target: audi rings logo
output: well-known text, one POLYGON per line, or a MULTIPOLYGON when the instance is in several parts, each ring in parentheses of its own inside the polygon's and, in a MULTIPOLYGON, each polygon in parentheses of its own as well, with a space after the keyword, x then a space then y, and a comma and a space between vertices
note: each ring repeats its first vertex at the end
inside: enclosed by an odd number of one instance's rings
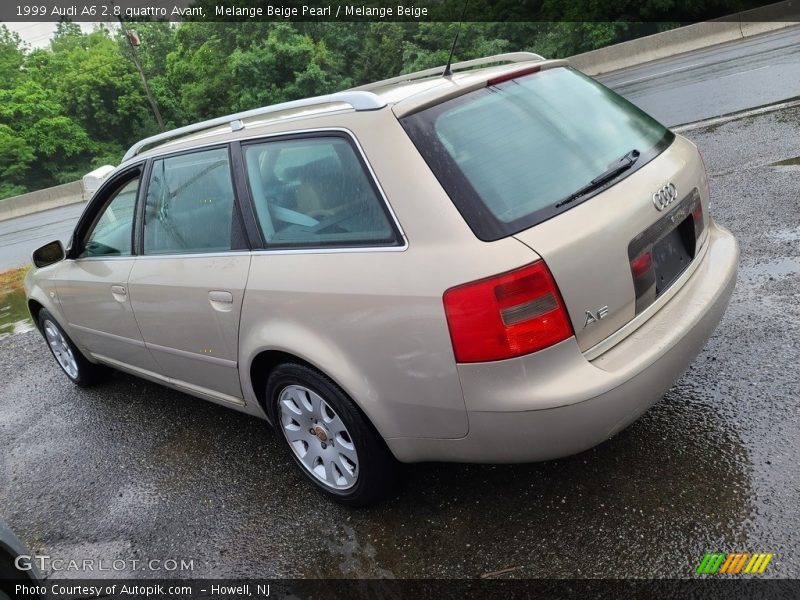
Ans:
POLYGON ((659 211, 663 211, 667 207, 676 200, 678 195, 676 186, 670 182, 652 195, 652 199, 655 206, 659 211))

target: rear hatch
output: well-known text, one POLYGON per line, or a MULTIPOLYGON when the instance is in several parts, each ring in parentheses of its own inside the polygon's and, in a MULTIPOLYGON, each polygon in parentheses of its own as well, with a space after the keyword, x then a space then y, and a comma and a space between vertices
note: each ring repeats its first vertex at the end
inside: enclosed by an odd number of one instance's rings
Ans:
POLYGON ((646 166, 609 189, 561 215, 519 233, 515 237, 536 251, 547 263, 563 296, 580 348, 585 351, 606 338, 640 314, 675 283, 699 251, 703 224, 700 189, 704 189, 702 164, 694 147, 682 138, 676 138, 668 149, 646 166), (664 194, 673 199, 667 211, 656 210, 653 200, 653 194, 664 194))
POLYGON ((581 349, 587 351, 642 313, 676 283, 699 252, 707 210, 708 194, 703 164, 695 147, 610 90, 571 68, 559 66, 543 70, 530 69, 489 80, 485 88, 474 90, 401 119, 402 124, 478 238, 488 242, 513 235, 543 258, 559 288, 581 349))

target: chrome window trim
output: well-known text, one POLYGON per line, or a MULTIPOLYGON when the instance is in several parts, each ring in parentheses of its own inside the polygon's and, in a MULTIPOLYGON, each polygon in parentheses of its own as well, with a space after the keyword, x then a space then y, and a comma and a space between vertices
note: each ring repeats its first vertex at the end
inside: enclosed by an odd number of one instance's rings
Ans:
POLYGON ((382 250, 403 251, 408 248, 408 239, 386 194, 361 144, 352 130, 342 127, 324 127, 292 131, 276 132, 269 134, 257 135, 239 139, 242 144, 263 140, 268 143, 271 138, 298 136, 309 134, 340 133, 344 135, 352 142, 366 167, 368 176, 378 191, 380 198, 388 212, 393 223, 401 238, 401 244, 394 246, 358 246, 334 248, 307 246, 298 249, 284 248, 255 250, 254 253, 268 252, 275 254, 306 253, 310 250, 316 253, 339 251, 371 251, 382 250))
POLYGON ((249 250, 238 250, 234 251, 203 252, 189 253, 180 253, 149 255, 140 255, 122 256, 114 255, 90 257, 84 257, 76 259, 65 259, 65 260, 78 263, 83 261, 122 260, 164 259, 172 259, 179 258, 183 259, 216 257, 247 256, 253 253, 249 250))
POLYGON ((284 248, 272 250, 267 249, 212 252, 184 254, 165 254, 153 255, 119 256, 112 255, 104 257, 86 257, 78 259, 65 259, 66 261, 78 263, 83 261, 122 260, 150 260, 219 258, 239 256, 283 255, 294 254, 330 254, 376 252, 403 252, 408 249, 408 245, 400 246, 381 246, 371 247, 367 246, 351 247, 309 248, 288 249, 284 248))
POLYGON ((703 260, 708 248, 708 235, 706 229, 701 247, 696 257, 679 277, 659 298, 633 319, 601 341, 585 351, 583 355, 587 360, 592 361, 611 349, 643 325, 681 290, 686 282, 695 272, 703 260))
POLYGON ((401 246, 369 246, 347 247, 325 248, 299 248, 295 249, 283 248, 272 250, 266 249, 258 250, 254 250, 250 253, 255 256, 268 255, 309 254, 328 254, 378 252, 405 252, 408 248, 408 244, 401 246))
POLYGON ((252 251, 248 250, 237 250, 235 251, 222 251, 208 252, 186 253, 155 254, 153 255, 141 255, 134 257, 138 260, 190 259, 194 258, 198 259, 213 258, 236 257, 240 256, 242 257, 251 255, 252 251))
POLYGON ((233 195, 232 210, 232 220, 239 219, 242 232, 246 240, 246 234, 244 224, 241 219, 239 207, 242 200, 238 195, 236 183, 236 176, 232 151, 231 141, 227 141, 198 147, 184 148, 167 154, 154 156, 149 159, 147 173, 143 173, 141 190, 142 194, 142 211, 141 215, 137 213, 134 225, 136 231, 140 233, 139 247, 134 248, 136 257, 157 256, 168 255, 172 256, 181 255, 215 254, 218 252, 229 253, 242 252, 242 249, 234 249, 209 252, 187 252, 155 253, 149 254, 145 252, 144 244, 146 224, 144 218, 146 210, 147 200, 153 173, 153 166, 156 161, 179 157, 185 155, 195 154, 212 151, 216 149, 224 150, 227 156, 227 166, 233 195))
POLYGON ((123 256, 85 257, 67 260, 91 260, 152 259, 230 256, 240 254, 262 255, 267 254, 279 255, 290 254, 332 254, 362 252, 405 252, 409 246, 408 238, 361 144, 352 130, 342 127, 323 127, 298 130, 274 132, 266 134, 262 133, 223 142, 217 140, 188 148, 176 149, 169 152, 150 154, 145 158, 152 161, 214 147, 229 146, 232 141, 248 142, 295 135, 325 133, 332 132, 344 134, 352 141, 367 169, 368 174, 375 186, 401 238, 401 244, 396 246, 368 246, 316 247, 261 249, 249 251, 228 251, 191 253, 147 254, 123 256))
POLYGON ((130 260, 132 261, 140 257, 134 255, 108 255, 104 256, 98 256, 71 258, 66 258, 64 262, 71 262, 76 264, 80 264, 84 261, 91 261, 91 262, 112 260, 116 261, 125 260, 130 260))
MULTIPOLYGON (((271 138, 310 134, 338 133, 346 135, 353 143, 367 169, 368 174, 375 186, 401 238, 401 244, 396 246, 361 246, 330 248, 320 247, 307 247, 295 249, 282 248, 273 250, 266 249, 254 250, 253 254, 269 253, 274 254, 323 253, 358 252, 391 251, 405 251, 409 245, 407 236, 361 144, 352 130, 342 127, 322 127, 256 134, 222 142, 218 140, 204 144, 160 154, 148 155, 148 159, 156 160, 176 154, 181 154, 224 144, 229 145, 236 140, 242 144, 260 140, 269 141, 271 138)), ((158 255, 144 255, 136 257, 149 256, 153 257, 158 255)))

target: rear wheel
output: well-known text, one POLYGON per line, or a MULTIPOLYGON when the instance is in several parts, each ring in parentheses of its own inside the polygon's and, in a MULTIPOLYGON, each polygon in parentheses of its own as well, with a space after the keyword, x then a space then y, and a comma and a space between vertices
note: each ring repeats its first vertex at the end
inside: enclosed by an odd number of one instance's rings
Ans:
POLYGON ((291 457, 310 482, 328 496, 343 504, 351 506, 366 506, 377 502, 391 489, 396 477, 396 463, 378 434, 349 397, 334 383, 324 375, 304 365, 288 363, 275 368, 267 382, 267 397, 270 404, 271 416, 291 457))
POLYGON ((83 387, 90 386, 105 378, 109 372, 109 368, 89 362, 77 348, 60 325, 46 309, 42 309, 39 314, 39 321, 40 329, 46 341, 51 352, 64 373, 76 384, 83 387))

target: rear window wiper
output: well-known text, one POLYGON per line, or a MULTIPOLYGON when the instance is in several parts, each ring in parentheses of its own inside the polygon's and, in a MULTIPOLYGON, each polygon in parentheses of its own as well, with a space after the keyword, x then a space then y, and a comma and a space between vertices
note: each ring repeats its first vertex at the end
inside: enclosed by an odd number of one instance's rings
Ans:
POLYGON ((635 164, 641 154, 637 149, 633 149, 611 164, 608 169, 593 179, 587 184, 563 200, 559 201, 554 207, 559 208, 597 189, 607 182, 616 177, 623 172, 629 169, 635 164))

